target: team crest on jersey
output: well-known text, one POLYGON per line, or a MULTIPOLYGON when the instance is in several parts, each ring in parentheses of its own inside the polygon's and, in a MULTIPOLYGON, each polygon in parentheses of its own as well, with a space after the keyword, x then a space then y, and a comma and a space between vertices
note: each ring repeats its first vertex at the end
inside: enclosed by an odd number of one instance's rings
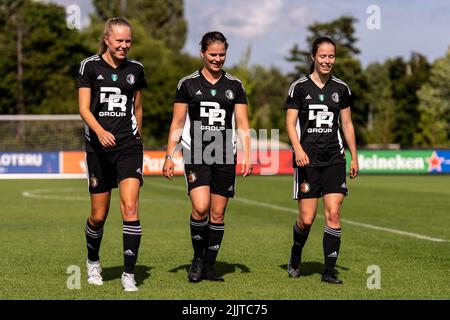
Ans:
POLYGON ((217 92, 218 91, 214 89, 210 89, 210 92, 212 96, 215 96, 217 92))
POLYGON ((324 101, 324 97, 325 98, 323 94, 319 94, 318 98, 319 98, 320 101, 324 101))
POLYGON ((118 79, 118 75, 116 74, 111 74, 111 78, 113 81, 117 81, 118 79))
POLYGON ((131 83, 131 85, 135 83, 135 78, 134 74, 128 74, 126 78, 126 80, 130 85, 131 83))
POLYGON ((311 188, 310 184, 305 181, 300 185, 300 191, 303 193, 307 193, 309 192, 311 188))
POLYGON ((335 92, 331 95, 331 99, 336 103, 339 103, 339 94, 336 92, 335 92))
POLYGON ((93 175, 90 178, 90 184, 91 188, 96 188, 99 184, 99 182, 97 178, 93 175))
POLYGON ((234 93, 230 90, 226 90, 225 95, 227 99, 232 100, 233 100, 234 96, 234 93))
POLYGON ((195 182, 197 178, 197 174, 195 172, 191 171, 189 171, 188 180, 189 183, 191 183, 195 182))

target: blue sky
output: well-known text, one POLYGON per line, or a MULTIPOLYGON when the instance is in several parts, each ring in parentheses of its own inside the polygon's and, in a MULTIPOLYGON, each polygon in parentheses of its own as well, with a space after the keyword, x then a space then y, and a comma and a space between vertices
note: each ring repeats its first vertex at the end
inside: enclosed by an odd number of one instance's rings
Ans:
MULTIPOLYGON (((358 19, 355 29, 358 40, 356 45, 361 51, 358 57, 365 67, 372 62, 382 62, 388 58, 400 56, 408 59, 412 51, 424 54, 431 62, 440 57, 444 56, 450 45, 450 1, 446 0, 400 0, 396 1, 380 0, 365 0, 355 1, 347 0, 333 1, 317 0, 313 1, 301 0, 185 0, 185 16, 188 22, 188 35, 184 51, 196 56, 200 50, 198 44, 205 31, 218 30, 224 33, 230 45, 226 63, 231 66, 240 60, 250 45, 251 51, 250 64, 258 64, 268 67, 272 65, 286 72, 292 71, 294 66, 283 59, 296 42, 301 48, 308 49, 310 45, 305 42, 307 35, 307 26, 316 22, 327 22, 344 15, 350 15, 358 19), (373 11, 367 12, 368 7, 375 4, 379 9, 379 29, 368 29, 367 20, 373 21, 373 11)), ((88 23, 88 15, 93 9, 90 1, 74 0, 51 0, 64 5, 76 4, 80 6, 83 26, 88 23)))

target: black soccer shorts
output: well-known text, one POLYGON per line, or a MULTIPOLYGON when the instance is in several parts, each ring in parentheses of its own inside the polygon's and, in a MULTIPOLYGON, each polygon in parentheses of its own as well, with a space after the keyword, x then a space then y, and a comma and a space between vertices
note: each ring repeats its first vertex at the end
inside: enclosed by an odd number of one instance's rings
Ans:
POLYGON ((217 194, 229 198, 233 198, 235 193, 236 169, 236 165, 222 164, 205 165, 201 164, 185 164, 185 175, 188 193, 193 189, 200 186, 210 186, 210 190, 212 194, 217 194))
POLYGON ((336 164, 331 166, 321 167, 302 167, 294 168, 294 178, 293 199, 300 200, 300 199, 319 198, 326 194, 333 193, 341 193, 347 196, 348 194, 348 189, 346 183, 346 164, 336 164))
POLYGON ((143 183, 143 147, 140 145, 136 145, 129 148, 106 152, 102 150, 98 150, 86 153, 87 170, 89 185, 89 193, 101 193, 109 191, 114 188, 117 188, 120 181, 127 178, 135 178, 139 180, 142 187, 143 183))

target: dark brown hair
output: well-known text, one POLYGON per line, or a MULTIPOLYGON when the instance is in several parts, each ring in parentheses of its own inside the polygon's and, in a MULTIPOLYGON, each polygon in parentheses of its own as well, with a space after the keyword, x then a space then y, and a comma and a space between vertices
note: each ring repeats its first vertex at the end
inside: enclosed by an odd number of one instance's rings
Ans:
MULTIPOLYGON (((334 47, 336 51, 336 46, 334 42, 331 38, 324 36, 316 39, 313 43, 311 53, 311 54, 314 58, 316 54, 320 45, 324 43, 328 43, 334 46, 334 47)), ((314 60, 311 64, 309 73, 313 73, 314 71, 314 60)))
POLYGON ((216 31, 212 31, 205 34, 202 38, 201 43, 200 41, 201 51, 204 52, 208 49, 208 47, 211 43, 218 42, 224 43, 226 50, 228 46, 227 40, 224 35, 220 32, 216 31))

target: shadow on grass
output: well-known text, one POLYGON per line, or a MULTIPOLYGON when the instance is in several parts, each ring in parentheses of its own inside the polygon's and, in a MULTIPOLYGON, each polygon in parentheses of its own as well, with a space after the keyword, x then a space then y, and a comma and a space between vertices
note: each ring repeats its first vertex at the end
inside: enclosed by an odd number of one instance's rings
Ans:
MULTIPOLYGON (((220 261, 216 261, 215 266, 216 271, 219 275, 223 276, 227 274, 238 272, 239 269, 241 273, 250 273, 250 269, 245 265, 237 263, 233 264, 233 263, 222 262, 220 261)), ((191 264, 185 264, 180 266, 170 270, 168 272, 175 273, 181 270, 188 272, 189 269, 191 264)))
MULTIPOLYGON (((300 275, 303 276, 310 276, 314 274, 322 274, 324 270, 324 264, 319 262, 301 262, 300 267, 300 275)), ((349 268, 338 265, 336 265, 335 268, 336 274, 339 274, 339 270, 349 270, 349 268)), ((282 269, 287 271, 287 264, 285 264, 278 266, 282 269)))
MULTIPOLYGON (((109 281, 122 278, 121 277, 121 275, 123 271, 123 266, 118 266, 114 267, 110 267, 102 268, 102 273, 103 281, 109 281)), ((150 271, 152 268, 148 266, 142 265, 137 265, 135 268, 135 275, 136 285, 141 285, 146 279, 150 277, 150 271)))

